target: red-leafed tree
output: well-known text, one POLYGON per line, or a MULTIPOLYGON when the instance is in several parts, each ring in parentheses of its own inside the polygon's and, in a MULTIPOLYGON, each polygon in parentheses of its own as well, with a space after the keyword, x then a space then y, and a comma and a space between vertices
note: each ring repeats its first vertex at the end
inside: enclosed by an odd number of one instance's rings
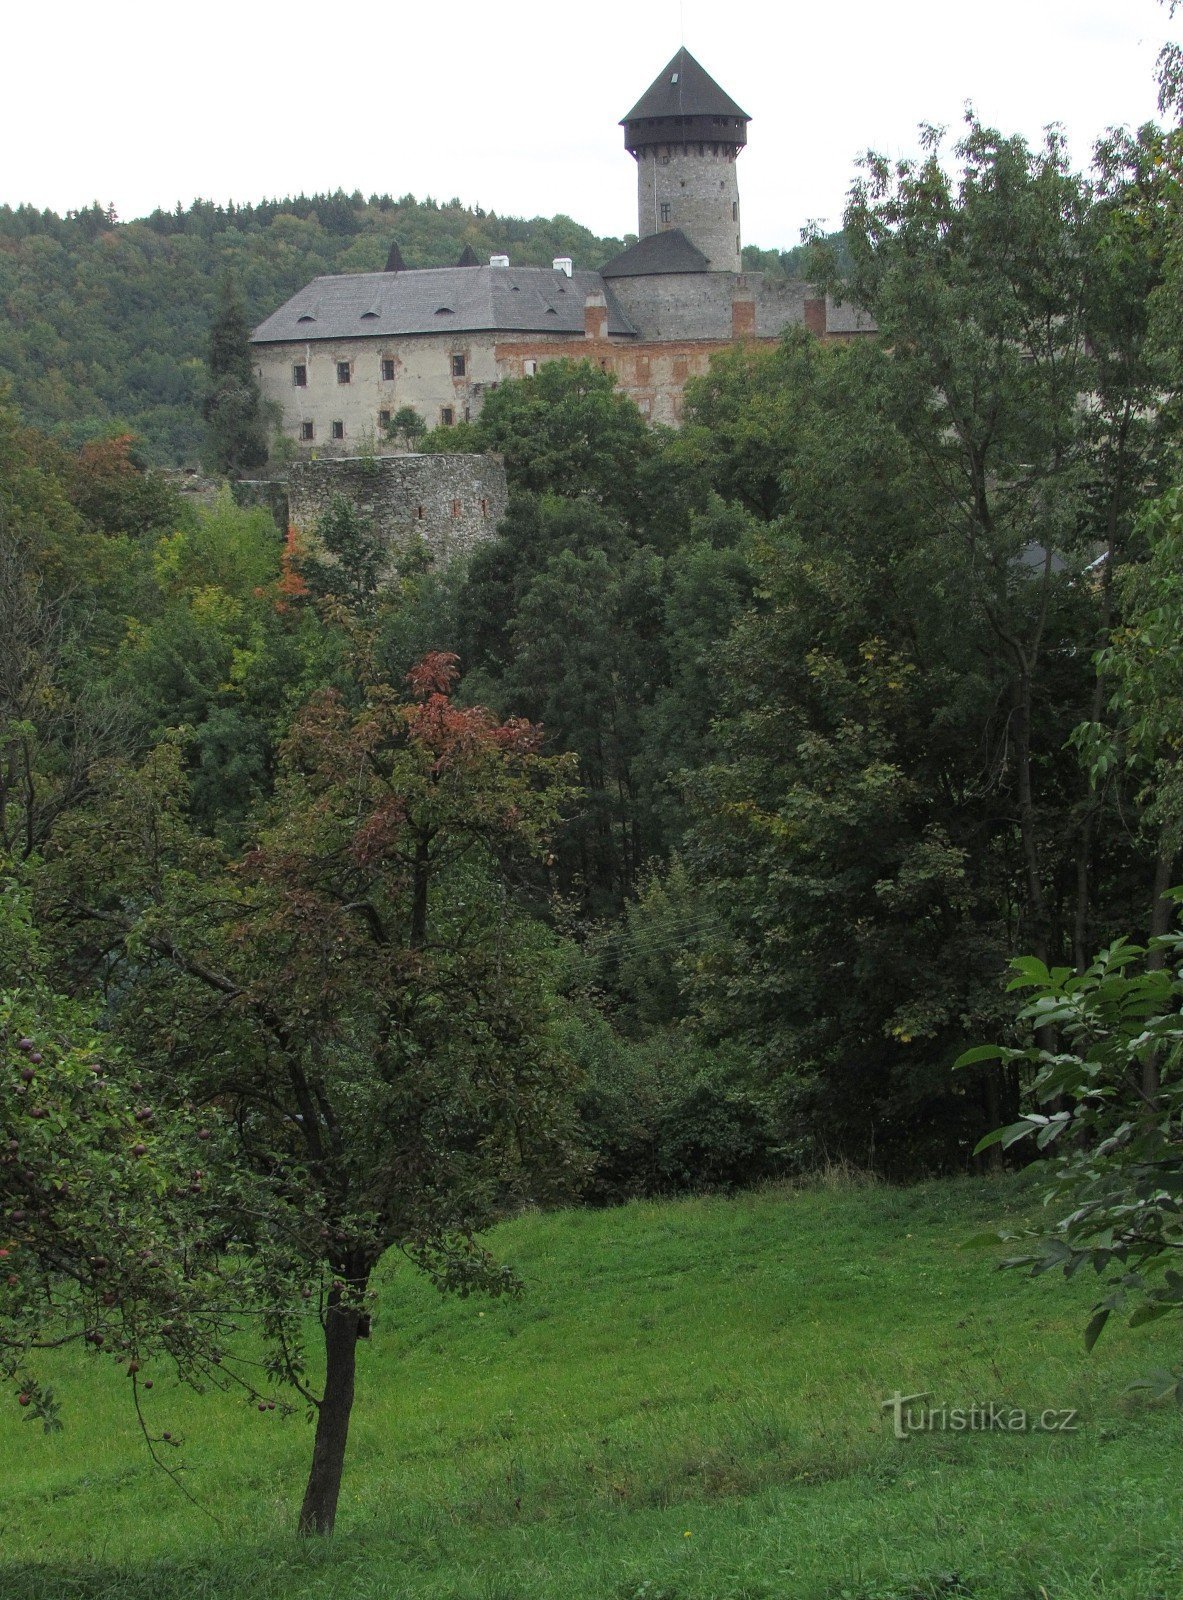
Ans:
POLYGON ((325 1349, 324 1386, 315 1388, 285 1319, 271 1316, 273 1371, 298 1387, 317 1415, 313 1462, 300 1517, 304 1532, 332 1531, 354 1394, 356 1343, 370 1331, 372 1270, 393 1246, 448 1288, 502 1291, 514 1282, 476 1243, 475 1233, 519 1197, 540 1195, 565 1166, 566 1072, 551 1036, 547 953, 542 934, 514 906, 515 861, 543 852, 569 786, 567 761, 541 755, 538 728, 453 703, 454 658, 436 653, 409 674, 410 696, 384 683, 364 683, 353 704, 337 691, 318 693, 299 714, 285 747, 274 807, 247 854, 227 864, 191 832, 178 799, 179 756, 166 746, 138 771, 119 773, 103 806, 76 827, 60 866, 64 893, 92 954, 125 952, 128 989, 119 1024, 143 1062, 154 1062, 158 1090, 216 1110, 237 1139, 242 1163, 267 1179, 268 1214, 250 1224, 287 1243, 290 1277, 319 1309, 325 1349))

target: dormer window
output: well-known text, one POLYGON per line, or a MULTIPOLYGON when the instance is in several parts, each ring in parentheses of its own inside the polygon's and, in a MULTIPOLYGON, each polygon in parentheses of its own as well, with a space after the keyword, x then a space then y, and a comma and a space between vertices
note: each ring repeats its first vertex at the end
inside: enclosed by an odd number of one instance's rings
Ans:
POLYGON ((453 315, 452 307, 442 306, 436 309, 435 316, 453 315))

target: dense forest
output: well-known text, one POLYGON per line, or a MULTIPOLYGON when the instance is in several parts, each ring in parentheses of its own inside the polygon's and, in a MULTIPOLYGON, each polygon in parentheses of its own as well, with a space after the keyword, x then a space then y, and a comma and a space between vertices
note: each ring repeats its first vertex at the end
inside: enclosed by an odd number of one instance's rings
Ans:
MULTIPOLYGON (((408 268, 453 265, 467 245, 482 259, 499 252, 524 265, 547 265, 557 256, 572 256, 581 267, 599 268, 629 240, 599 238, 567 217, 520 219, 466 209, 461 203, 336 193, 225 207, 202 201, 125 224, 99 205, 63 216, 29 207, 0 207, 0 370, 27 422, 76 445, 117 430, 136 434, 144 461, 158 465, 196 465, 200 454, 207 335, 224 275, 231 274, 253 326, 316 275, 382 270, 392 240, 397 240, 408 268)), ((744 263, 752 270, 794 273, 799 254, 747 249, 744 263)))
MULTIPOLYGON (((1002 1124, 1048 1141, 1092 1102, 1074 1017, 1098 948, 1169 932, 1183 821, 1180 769, 1180 137, 1173 130, 1111 136, 1088 177, 1073 172, 1055 135, 1037 150, 969 120, 950 166, 934 135, 917 162, 870 160, 849 201, 842 252, 819 240, 809 275, 873 312, 880 335, 844 344, 793 331, 779 346, 736 345, 691 387, 682 431, 654 431, 598 369, 560 362, 491 393, 478 420, 426 438, 423 448, 502 451, 512 492, 506 520, 467 562, 440 569, 418 548, 390 555, 348 503, 334 504, 307 545, 225 494, 212 509, 185 508, 112 426, 133 425, 157 459, 188 455, 215 279, 228 262, 255 312, 317 271, 378 266, 393 234, 410 262, 444 258, 466 242, 535 259, 608 250, 570 223, 515 224, 430 205, 342 199, 111 224, 105 216, 1 218, 13 396, 0 413, 0 986, 15 1130, 0 1172, 19 1247, 78 1283, 92 1338, 117 1316, 128 1349, 162 1349, 194 1383, 221 1369, 225 1337, 205 1277, 232 1272, 233 1297, 263 1306, 273 1371, 301 1389, 300 1297, 323 1305, 329 1372, 302 1526, 331 1529, 371 1273, 396 1246, 447 1288, 508 1289, 475 1233, 525 1200, 606 1203, 641 1194, 747 1183, 841 1158, 895 1179, 979 1169, 1000 1154, 977 1143, 1002 1124), (1018 1023, 1005 984, 1015 958, 1045 993, 1018 1023), (981 1054, 952 1071, 961 1052, 1002 1039, 1003 1069, 981 1054)), ((1177 1182, 1178 1058, 1142 1034, 1104 1097, 1106 1153, 1163 1133, 1153 1160, 1177 1182)), ((46 1311, 12 1274, 0 1302, 23 1358, 46 1311)), ((1128 1017, 1179 1007, 1160 941, 1128 1017)), ((1120 1009, 1121 956, 1098 1001, 1120 1009)), ((28 1379, 25 1397, 49 1417, 54 1402, 28 1379)))

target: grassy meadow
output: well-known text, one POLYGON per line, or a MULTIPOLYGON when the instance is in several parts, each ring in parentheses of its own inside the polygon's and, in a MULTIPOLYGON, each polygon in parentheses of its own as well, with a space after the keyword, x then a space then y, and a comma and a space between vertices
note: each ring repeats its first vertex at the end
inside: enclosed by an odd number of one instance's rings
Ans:
POLYGON ((1183 1430, 1178 1411, 1123 1397, 1124 1384, 1172 1353, 1163 1327, 1107 1332, 1091 1357, 1082 1350, 1083 1314, 1096 1283, 995 1273, 990 1254, 958 1248, 967 1236, 1038 1208, 1032 1182, 1010 1178, 893 1188, 853 1183, 523 1217, 499 1229, 493 1243, 528 1286, 519 1301, 445 1300, 404 1267, 386 1274, 372 1340, 364 1347, 337 1537, 303 1546, 291 1535, 312 1442, 309 1425, 217 1394, 195 1398, 158 1371, 146 1400, 152 1426, 184 1439, 171 1456, 192 1503, 151 1462, 137 1430, 121 1366, 75 1353, 58 1357, 51 1376, 63 1403, 64 1431, 48 1437, 10 1412, 0 1439, 0 1595, 5 1600, 200 1600, 247 1595, 265 1600, 719 1600, 1178 1600, 1183 1594, 1183 1430), (935 1432, 897 1440, 881 1401, 897 1389, 955 1407, 988 1402, 1080 1413, 1074 1433, 935 1432))

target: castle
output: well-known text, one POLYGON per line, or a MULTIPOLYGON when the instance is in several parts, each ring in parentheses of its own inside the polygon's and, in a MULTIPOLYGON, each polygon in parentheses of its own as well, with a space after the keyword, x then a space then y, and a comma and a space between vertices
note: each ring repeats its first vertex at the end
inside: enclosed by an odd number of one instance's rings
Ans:
POLYGON ((654 423, 679 424, 685 380, 707 372, 712 355, 741 339, 774 341, 797 324, 823 336, 846 336, 871 328, 855 309, 815 296, 806 283, 742 272, 737 161, 747 142, 748 116, 683 47, 622 121, 625 146, 637 164, 638 240, 598 271, 580 270, 566 257, 545 268, 515 266, 503 255, 482 266, 468 250, 455 267, 407 270, 393 245, 384 272, 318 277, 256 328, 250 343, 264 398, 278 403, 284 432, 302 457, 349 456, 382 446, 387 422, 410 406, 430 428, 476 418, 486 394, 504 380, 532 376, 542 361, 585 358, 614 375, 618 385, 654 423))

